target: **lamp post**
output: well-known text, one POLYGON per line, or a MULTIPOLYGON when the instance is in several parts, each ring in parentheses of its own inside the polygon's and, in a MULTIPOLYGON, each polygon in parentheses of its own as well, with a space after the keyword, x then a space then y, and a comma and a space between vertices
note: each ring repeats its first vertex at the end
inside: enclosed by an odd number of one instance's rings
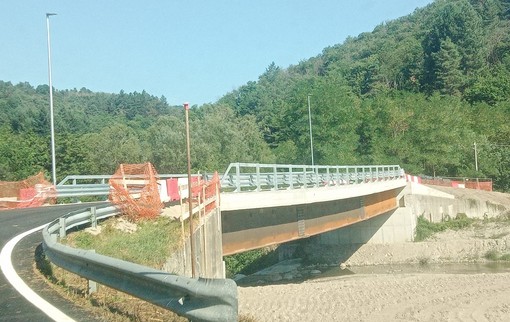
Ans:
POLYGON ((310 95, 307 96, 308 102, 308 108, 309 120, 310 138, 311 156, 311 162, 312 168, 314 165, 314 157, 313 144, 312 125, 311 114, 310 99, 310 95))
POLYGON ((52 85, 51 62, 51 53, 50 32, 50 28, 49 17, 55 15, 55 13, 46 13, 47 34, 48 56, 48 66, 49 88, 50 110, 50 121, 51 143, 52 169, 52 177, 53 185, 57 185, 56 174, 55 148, 54 120, 53 111, 53 89, 52 85))

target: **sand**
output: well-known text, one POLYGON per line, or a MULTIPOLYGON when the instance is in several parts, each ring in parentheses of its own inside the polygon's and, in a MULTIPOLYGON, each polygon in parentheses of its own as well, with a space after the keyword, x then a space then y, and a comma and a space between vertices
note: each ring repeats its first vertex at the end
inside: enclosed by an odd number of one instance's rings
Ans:
POLYGON ((298 284, 287 284, 250 287, 239 287, 239 310, 241 314, 249 314, 259 321, 432 321, 510 321, 510 273, 500 273, 496 274, 401 274, 353 275, 315 280, 311 280, 298 284))
POLYGON ((458 231, 445 231, 424 242, 383 245, 364 245, 349 259, 347 268, 356 272, 354 275, 323 277, 302 282, 292 282, 285 284, 268 283, 260 286, 239 286, 239 313, 252 316, 257 322, 270 321, 411 321, 510 321, 510 268, 502 273, 481 273, 457 274, 448 269, 427 271, 422 273, 403 273, 408 271, 399 269, 399 265, 417 263, 421 259, 432 265, 449 262, 465 263, 470 268, 475 262, 484 261, 484 254, 493 249, 500 254, 510 254, 510 227, 507 222, 485 224, 458 231), (395 265, 393 271, 386 273, 376 270, 376 274, 366 274, 367 268, 378 267, 387 264, 395 265))

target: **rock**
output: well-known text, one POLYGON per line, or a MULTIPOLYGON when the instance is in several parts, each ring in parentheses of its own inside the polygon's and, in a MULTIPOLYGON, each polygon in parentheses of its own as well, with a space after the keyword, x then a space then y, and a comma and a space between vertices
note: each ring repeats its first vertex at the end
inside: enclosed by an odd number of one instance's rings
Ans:
POLYGON ((236 274, 233 278, 234 281, 238 281, 246 277, 246 275, 242 274, 236 274))
POLYGON ((288 272, 284 274, 283 277, 284 280, 291 280, 295 278, 295 276, 294 272, 288 272))
POLYGON ((343 270, 347 268, 347 265, 345 263, 341 263, 340 265, 340 269, 343 270))
POLYGON ((272 274, 274 275, 270 275, 269 278, 270 281, 274 282, 282 280, 282 276, 279 274, 272 274))
POLYGON ((126 220, 122 218, 119 218, 117 222, 115 223, 114 228, 127 233, 132 233, 137 231, 137 225, 134 223, 129 222, 126 220))
POLYGON ((96 228, 89 227, 85 229, 85 231, 95 236, 99 235, 101 232, 101 226, 97 226, 96 228))

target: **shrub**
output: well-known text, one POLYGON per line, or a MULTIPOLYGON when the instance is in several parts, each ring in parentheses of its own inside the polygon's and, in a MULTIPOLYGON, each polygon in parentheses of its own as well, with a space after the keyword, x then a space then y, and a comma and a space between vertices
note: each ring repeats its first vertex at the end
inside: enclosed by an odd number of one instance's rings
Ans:
POLYGON ((262 248, 228 256, 224 257, 227 273, 227 275, 231 277, 239 273, 247 274, 251 274, 265 267, 270 266, 278 262, 278 256, 277 251, 267 248, 262 248))
POLYGON ((471 226, 476 220, 468 217, 464 214, 460 213, 453 219, 447 216, 448 220, 441 222, 437 223, 433 223, 427 220, 423 215, 418 217, 415 236, 415 241, 421 241, 425 240, 436 233, 444 231, 448 229, 457 230, 466 228, 471 226))
POLYGON ((497 251, 493 250, 489 250, 483 257, 489 260, 496 261, 500 259, 500 257, 497 251))

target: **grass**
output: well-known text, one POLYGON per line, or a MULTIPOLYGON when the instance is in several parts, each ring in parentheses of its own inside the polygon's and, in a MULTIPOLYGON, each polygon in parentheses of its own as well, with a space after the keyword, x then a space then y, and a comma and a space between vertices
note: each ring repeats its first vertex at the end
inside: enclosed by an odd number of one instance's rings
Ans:
MULTIPOLYGON (((181 223, 165 217, 157 217, 159 218, 137 222, 137 233, 128 233, 114 228, 118 218, 111 218, 101 223, 101 233, 95 236, 82 230, 71 233, 61 242, 75 248, 88 249, 94 249, 97 253, 160 269, 169 256, 181 246, 181 223)), ((92 311, 94 316, 106 321, 155 321, 182 322, 188 320, 176 314, 111 288, 101 285, 96 293, 88 294, 87 280, 52 264, 43 255, 41 247, 36 263, 38 270, 55 290, 65 297, 92 311)), ((239 322, 256 322, 255 318, 249 315, 239 315, 239 322)))
POLYGON ((488 260, 495 261, 499 260, 500 256, 498 252, 494 250, 489 250, 484 256, 484 258, 488 260))
POLYGON ((510 253, 502 254, 495 250, 489 250, 484 256, 485 259, 492 261, 510 261, 510 253))
POLYGON ((181 226, 179 222, 171 220, 165 217, 158 217, 157 219, 141 221, 137 223, 137 229, 136 233, 128 233, 115 228, 116 218, 109 219, 102 223, 102 228, 101 233, 95 236, 83 230, 69 234, 66 238, 61 241, 63 243, 73 247, 84 249, 94 249, 97 253, 108 256, 155 268, 160 269, 172 252, 178 249, 181 244, 181 226))
POLYGON ((416 228, 415 241, 423 241, 435 234, 449 229, 453 230, 457 230, 469 227, 474 224, 476 220, 468 217, 464 214, 459 214, 453 219, 446 220, 438 223, 433 223, 429 221, 422 216, 418 217, 417 224, 416 228))

